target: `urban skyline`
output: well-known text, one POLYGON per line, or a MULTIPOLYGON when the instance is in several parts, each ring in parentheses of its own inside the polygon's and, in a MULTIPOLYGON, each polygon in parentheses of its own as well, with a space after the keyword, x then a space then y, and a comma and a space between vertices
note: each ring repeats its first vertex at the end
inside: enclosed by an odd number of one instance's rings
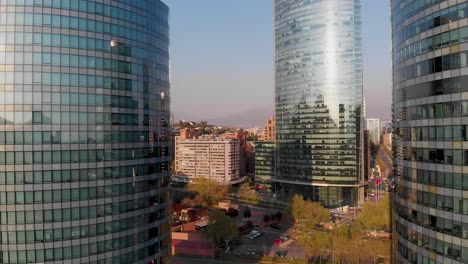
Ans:
POLYGON ((233 262, 273 260, 351 263, 468 263, 468 79, 468 0, 242 0, 230 1, 208 0, 193 1, 175 0, 0 0, 0 264, 44 263, 137 264, 199 263, 229 260, 233 262))
MULTIPOLYGON (((274 114, 274 99, 272 87, 274 87, 273 56, 273 8, 269 0, 252 1, 246 0, 231 2, 213 0, 197 1, 168 0, 167 4, 174 7, 171 15, 173 39, 171 50, 173 54, 172 80, 173 112, 175 120, 207 120, 215 124, 242 127, 262 127, 267 119, 274 114), (196 100, 202 104, 196 107, 190 100, 196 100), (237 14, 243 14, 240 22, 237 14), (202 24, 205 30, 199 30, 202 24), (203 16, 197 15, 203 12, 203 16)), ((368 97, 367 102, 368 116, 387 120, 391 120, 391 73, 390 22, 389 4, 385 1, 363 0, 363 30, 364 96, 368 97)))

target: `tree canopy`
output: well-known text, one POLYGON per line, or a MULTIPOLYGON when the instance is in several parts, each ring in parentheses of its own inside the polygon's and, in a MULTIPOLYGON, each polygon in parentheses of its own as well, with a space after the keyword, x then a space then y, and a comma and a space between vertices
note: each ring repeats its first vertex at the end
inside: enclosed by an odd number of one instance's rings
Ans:
POLYGON ((348 225, 343 225, 336 227, 331 230, 325 230, 321 227, 321 223, 326 222, 330 220, 330 213, 318 203, 311 202, 296 194, 289 209, 291 215, 295 220, 295 224, 291 231, 292 235, 304 250, 307 257, 320 258, 321 262, 323 257, 332 258, 340 263, 356 263, 369 261, 374 262, 379 258, 390 258, 390 240, 379 240, 368 237, 366 233, 367 229, 388 229, 390 225, 390 213, 389 194, 378 203, 366 203, 356 221, 348 225))
POLYGON ((361 212, 358 217, 356 221, 357 223, 362 225, 365 229, 369 229, 384 230, 388 231, 391 225, 390 206, 390 195, 386 194, 380 201, 376 203, 370 202, 364 204, 361 212))
POLYGON ((296 194, 293 198, 290 210, 292 215, 294 218, 296 223, 303 225, 307 225, 311 228, 317 227, 320 223, 328 221, 331 219, 330 212, 326 209, 319 203, 310 201, 309 200, 305 200, 303 196, 296 194))
MULTIPOLYGON (((228 190, 228 186, 223 186, 212 180, 207 178, 196 178, 187 187, 188 189, 197 193, 197 195, 192 200, 195 205, 206 207, 212 207, 217 205, 219 201, 227 197, 228 190)), ((184 203, 188 203, 185 200, 184 203)))
POLYGON ((209 220, 210 224, 209 224, 204 232, 205 236, 215 243, 218 244, 226 240, 232 240, 238 236, 238 232, 237 227, 233 219, 228 216, 226 216, 224 212, 220 210, 215 210, 209 214, 209 220))

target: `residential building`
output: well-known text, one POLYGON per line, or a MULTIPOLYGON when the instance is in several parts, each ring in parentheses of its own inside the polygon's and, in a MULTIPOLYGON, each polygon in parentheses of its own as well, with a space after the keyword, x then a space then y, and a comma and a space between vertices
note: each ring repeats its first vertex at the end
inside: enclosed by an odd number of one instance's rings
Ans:
POLYGON ((247 163, 247 155, 246 151, 248 146, 247 145, 247 139, 246 135, 243 130, 237 130, 234 132, 227 132, 220 135, 218 136, 221 138, 238 140, 239 142, 239 172, 241 176, 245 176, 246 175, 247 163))
POLYGON ((180 135, 181 139, 192 139, 197 138, 201 136, 201 131, 198 130, 193 128, 182 128, 184 129, 180 129, 180 135))
POLYGON ((263 129, 263 130, 260 141, 274 141, 276 140, 275 129, 275 117, 273 116, 269 119, 268 120, 266 125, 263 129))
POLYGON ((362 126, 362 71, 361 0, 315 0, 305 1, 275 0, 275 109, 277 160, 274 182, 278 184, 279 196, 286 200, 298 193, 315 201, 319 201, 327 207, 335 207, 345 205, 356 205, 359 195, 359 187, 362 186, 361 160, 362 126))
POLYGON ((170 245, 168 182, 171 147, 170 143, 169 38, 168 7, 159 0, 136 1, 124 0, 64 1, 0 1, 0 263, 169 263, 170 245))
POLYGON ((222 138, 211 136, 203 136, 196 139, 183 139, 180 137, 176 137, 175 152, 175 176, 191 179, 204 177, 222 183, 229 183, 239 179, 240 177, 239 151, 240 145, 239 140, 222 138))
POLYGON ((380 120, 376 118, 370 118, 366 119, 366 123, 367 121, 366 129, 370 131, 370 133, 371 143, 374 144, 378 145, 380 142, 380 137, 381 133, 380 126, 380 120))
POLYGON ((392 0, 393 82, 393 110, 394 138, 393 143, 396 185, 393 203, 395 249, 394 263, 468 263, 468 198, 466 194, 468 190, 468 148, 467 142, 468 88, 468 26, 468 6, 466 1, 434 0, 392 0))

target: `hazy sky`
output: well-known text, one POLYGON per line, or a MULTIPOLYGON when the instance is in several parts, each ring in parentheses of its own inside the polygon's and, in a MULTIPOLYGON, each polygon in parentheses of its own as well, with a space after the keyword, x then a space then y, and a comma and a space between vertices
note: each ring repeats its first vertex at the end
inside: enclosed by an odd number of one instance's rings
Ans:
MULTIPOLYGON (((201 120, 217 118, 244 112, 248 110, 262 112, 274 112, 273 107, 274 82, 273 67, 274 59, 273 0, 162 0, 170 6, 172 109, 176 119, 201 120)), ((391 89, 391 64, 389 4, 387 0, 363 0, 364 74, 364 93, 367 99, 367 116, 390 119, 391 89)))

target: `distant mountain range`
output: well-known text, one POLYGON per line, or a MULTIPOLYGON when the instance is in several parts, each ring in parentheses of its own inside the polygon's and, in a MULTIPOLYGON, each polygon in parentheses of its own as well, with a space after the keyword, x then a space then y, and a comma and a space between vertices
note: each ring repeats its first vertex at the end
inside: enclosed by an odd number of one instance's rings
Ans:
MULTIPOLYGON (((267 121, 274 113, 274 108, 263 108, 259 107, 254 109, 244 110, 240 112, 228 115, 216 117, 217 118, 198 118, 195 120, 204 120, 211 124, 218 126, 230 127, 235 128, 248 128, 261 127, 265 126, 267 121)), ((184 120, 184 115, 176 115, 176 119, 173 121, 180 120, 184 120)))

